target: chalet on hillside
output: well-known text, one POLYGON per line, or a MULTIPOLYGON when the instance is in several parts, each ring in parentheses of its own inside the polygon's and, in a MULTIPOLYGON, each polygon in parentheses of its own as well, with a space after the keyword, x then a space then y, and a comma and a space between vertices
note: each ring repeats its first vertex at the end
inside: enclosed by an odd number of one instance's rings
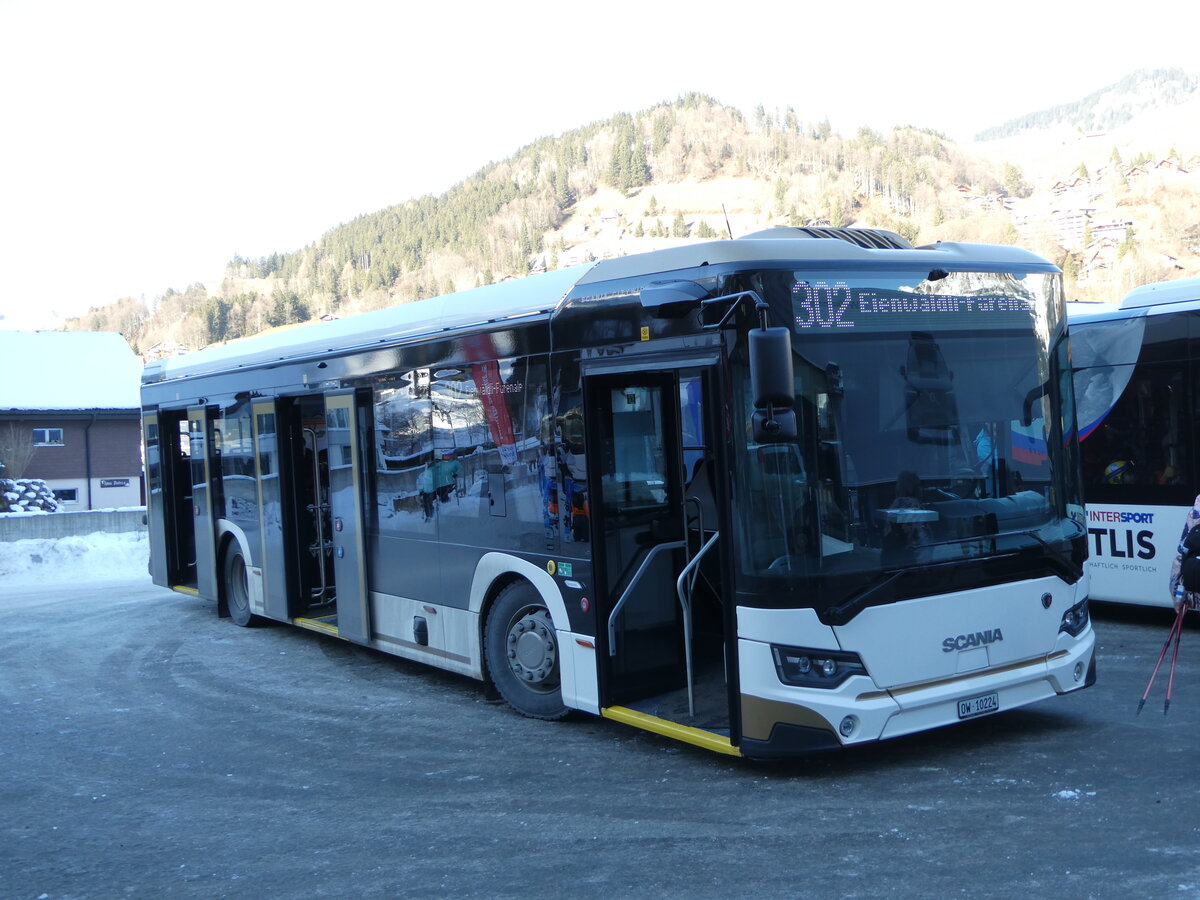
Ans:
POLYGON ((121 334, 88 332, 34 332, 0 331, 0 445, 9 446, 8 476, 43 479, 60 501, 60 509, 77 510, 135 506, 143 504, 139 393, 142 365, 121 334), (15 471, 19 462, 23 471, 15 471))
POLYGON ((1104 222, 1092 222, 1091 229, 1093 240, 1099 240, 1103 239, 1110 240, 1118 244, 1125 241, 1129 230, 1134 226, 1132 220, 1124 219, 1104 222))
POLYGON ((170 341, 163 341, 153 345, 145 350, 142 356, 144 362, 149 362, 169 357, 176 357, 188 352, 188 348, 176 342, 170 341))

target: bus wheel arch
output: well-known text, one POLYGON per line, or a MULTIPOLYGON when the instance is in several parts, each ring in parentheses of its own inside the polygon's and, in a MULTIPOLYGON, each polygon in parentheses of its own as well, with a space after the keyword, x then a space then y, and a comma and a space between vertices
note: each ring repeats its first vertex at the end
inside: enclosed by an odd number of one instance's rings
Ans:
POLYGON ((570 710, 563 704, 561 675, 562 667, 561 651, 549 606, 535 586, 519 575, 496 584, 486 610, 483 629, 483 653, 487 676, 505 701, 515 710, 525 716, 545 720, 557 720, 565 717, 570 710))

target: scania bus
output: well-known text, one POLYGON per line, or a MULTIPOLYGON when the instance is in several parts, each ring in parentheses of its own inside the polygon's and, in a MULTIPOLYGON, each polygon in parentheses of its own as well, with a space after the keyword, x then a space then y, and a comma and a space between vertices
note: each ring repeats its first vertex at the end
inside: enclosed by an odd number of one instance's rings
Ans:
POLYGON ((889 738, 1014 708, 1092 684, 1094 643, 1083 564, 1086 547, 1060 273, 1042 258, 1014 248, 948 243, 917 247, 884 230, 786 228, 601 261, 213 347, 146 366, 142 393, 154 581, 210 601, 237 625, 274 619, 489 682, 512 709, 550 721, 579 710, 727 754, 767 759, 889 738))
POLYGON ((1200 401, 1200 371, 1192 362, 1200 358, 1200 278, 1147 284, 1130 291, 1118 304, 1068 304, 1086 504, 1092 598, 1104 601, 1170 607, 1172 602, 1168 581, 1187 515, 1200 489, 1195 449, 1200 401))

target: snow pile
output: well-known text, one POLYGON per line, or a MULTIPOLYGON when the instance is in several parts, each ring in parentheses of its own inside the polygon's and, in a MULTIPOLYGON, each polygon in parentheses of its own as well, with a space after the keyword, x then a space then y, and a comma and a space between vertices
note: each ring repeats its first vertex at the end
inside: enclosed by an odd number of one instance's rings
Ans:
POLYGON ((44 481, 40 479, 20 479, 0 478, 0 513, 13 512, 55 512, 58 507, 58 502, 44 481))
POLYGON ((56 539, 31 539, 0 543, 0 583, 5 587, 56 584, 80 584, 103 580, 119 580, 148 579, 149 544, 146 533, 98 533, 82 536, 72 536, 56 539))

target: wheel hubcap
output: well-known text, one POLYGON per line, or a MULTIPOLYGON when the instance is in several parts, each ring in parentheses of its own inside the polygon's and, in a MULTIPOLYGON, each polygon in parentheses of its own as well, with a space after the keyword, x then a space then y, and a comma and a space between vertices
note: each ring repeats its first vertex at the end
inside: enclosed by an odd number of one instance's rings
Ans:
POLYGON ((513 620, 508 631, 506 640, 508 665, 516 677, 531 688, 539 690, 553 690, 557 685, 557 651, 552 620, 544 607, 522 610, 513 620))

